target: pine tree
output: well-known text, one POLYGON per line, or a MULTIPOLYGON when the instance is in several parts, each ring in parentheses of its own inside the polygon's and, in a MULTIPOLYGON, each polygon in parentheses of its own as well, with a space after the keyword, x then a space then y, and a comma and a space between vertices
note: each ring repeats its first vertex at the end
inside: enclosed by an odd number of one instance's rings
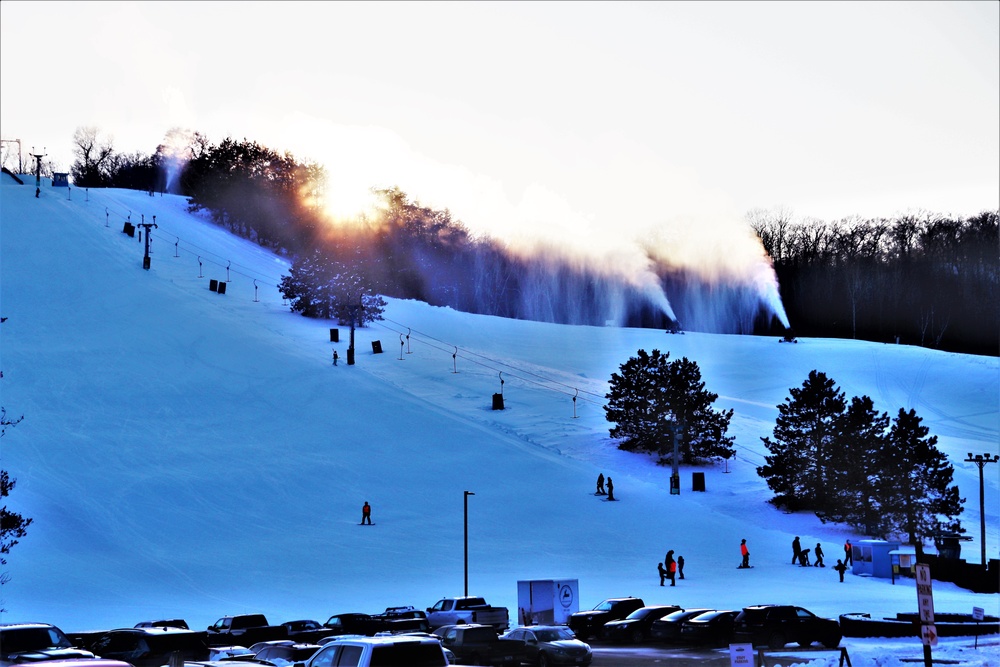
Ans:
POLYGON ((929 431, 915 411, 900 409, 889 432, 887 453, 882 462, 878 496, 890 532, 907 536, 909 544, 922 544, 926 538, 936 536, 942 532, 965 533, 958 518, 962 511, 965 499, 959 497, 959 487, 952 485, 954 469, 942 452, 936 448, 937 436, 929 436, 929 431))
POLYGON ((853 397, 835 427, 838 434, 838 444, 834 447, 828 460, 827 477, 831 494, 827 499, 826 515, 830 520, 847 523, 869 535, 886 537, 888 529, 881 505, 881 500, 876 493, 879 476, 888 445, 887 431, 889 426, 888 413, 878 413, 870 396, 853 397))
POLYGON ((610 430, 611 437, 621 440, 620 448, 629 451, 643 451, 658 454, 662 462, 673 455, 673 437, 675 430, 680 429, 679 449, 683 461, 731 456, 733 440, 727 433, 733 411, 715 411, 711 407, 718 395, 705 390, 698 364, 686 358, 670 361, 669 353, 640 351, 619 368, 621 373, 612 374, 605 412, 607 420, 615 424, 610 430))
POLYGON ((337 320, 341 322, 361 326, 373 321, 381 320, 386 303, 382 297, 376 293, 374 283, 359 269, 329 258, 321 250, 316 250, 312 254, 297 258, 290 269, 289 275, 283 277, 279 286, 282 295, 291 302, 290 307, 293 312, 301 312, 304 316, 337 320))
POLYGON ((775 495, 770 502, 792 509, 815 509, 825 511, 830 490, 826 474, 827 459, 836 447, 836 423, 845 410, 844 395, 824 373, 812 370, 801 388, 790 388, 790 397, 778 407, 779 414, 773 433, 774 438, 761 438, 771 455, 765 457, 766 464, 757 469, 775 495))

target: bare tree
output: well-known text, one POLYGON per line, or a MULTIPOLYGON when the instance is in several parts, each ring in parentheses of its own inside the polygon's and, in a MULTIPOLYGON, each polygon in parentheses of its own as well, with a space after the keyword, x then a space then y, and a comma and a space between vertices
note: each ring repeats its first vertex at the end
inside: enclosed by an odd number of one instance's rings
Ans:
POLYGON ((80 127, 73 133, 74 154, 77 158, 71 169, 73 181, 78 187, 98 187, 104 185, 109 164, 114 153, 113 140, 109 137, 100 137, 97 127, 80 127))

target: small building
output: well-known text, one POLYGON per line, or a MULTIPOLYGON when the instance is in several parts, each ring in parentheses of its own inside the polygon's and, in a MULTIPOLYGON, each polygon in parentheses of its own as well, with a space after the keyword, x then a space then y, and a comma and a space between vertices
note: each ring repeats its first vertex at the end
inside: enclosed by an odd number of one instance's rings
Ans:
POLYGON ((51 184, 52 187, 69 187, 69 174, 64 172, 53 172, 51 184))
POLYGON ((899 541, 873 540, 861 540, 852 544, 852 574, 863 576, 870 576, 882 578, 893 578, 893 559, 889 552, 899 551, 900 545, 899 541))

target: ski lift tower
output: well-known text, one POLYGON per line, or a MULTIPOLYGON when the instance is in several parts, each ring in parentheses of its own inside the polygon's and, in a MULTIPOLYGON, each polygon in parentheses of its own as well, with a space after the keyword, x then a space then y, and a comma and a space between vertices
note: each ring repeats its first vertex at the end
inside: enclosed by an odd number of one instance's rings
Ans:
POLYGON ((40 178, 41 170, 41 160, 47 155, 44 151, 44 146, 42 153, 31 153, 32 157, 34 157, 36 162, 35 170, 36 180, 36 198, 38 198, 40 193, 40 186, 41 182, 40 178))

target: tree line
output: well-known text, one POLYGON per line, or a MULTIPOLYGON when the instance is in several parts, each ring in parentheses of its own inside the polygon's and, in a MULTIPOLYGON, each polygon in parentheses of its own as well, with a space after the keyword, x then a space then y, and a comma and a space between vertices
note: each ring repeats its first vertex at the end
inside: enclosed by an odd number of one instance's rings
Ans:
MULTIPOLYGON (((635 286, 559 254, 558 248, 529 257, 513 252, 499 240, 474 235, 448 211, 425 207, 396 187, 376 189, 378 212, 357 218, 352 225, 329 225, 321 206, 327 175, 323 166, 272 150, 253 141, 226 139, 216 144, 197 132, 171 130, 151 156, 118 154, 95 128, 79 128, 74 136, 73 182, 79 187, 115 187, 174 192, 188 196, 192 210, 205 212, 215 223, 297 261, 315 261, 315 253, 373 279, 385 296, 414 299, 467 312, 575 324, 603 325, 610 319, 629 326, 672 328, 680 325, 652 306, 635 286)), ((883 219, 848 218, 832 222, 795 219, 787 210, 752 210, 746 217, 774 264, 786 312, 796 335, 865 339, 981 354, 1000 355, 1000 310, 990 305, 1000 302, 999 211, 961 218, 923 213, 883 219)), ((655 267, 661 284, 684 320, 684 294, 711 294, 728 308, 743 304, 733 316, 735 333, 775 335, 777 324, 762 307, 746 307, 746 301, 697 275, 666 266, 655 267)))
POLYGON ((797 335, 861 339, 915 345, 969 353, 996 355, 1000 352, 1000 311, 994 305, 1000 301, 999 211, 986 211, 965 218, 924 213, 903 215, 893 218, 848 218, 829 223, 817 220, 796 221, 787 210, 751 210, 747 218, 774 264, 785 309, 797 335))

